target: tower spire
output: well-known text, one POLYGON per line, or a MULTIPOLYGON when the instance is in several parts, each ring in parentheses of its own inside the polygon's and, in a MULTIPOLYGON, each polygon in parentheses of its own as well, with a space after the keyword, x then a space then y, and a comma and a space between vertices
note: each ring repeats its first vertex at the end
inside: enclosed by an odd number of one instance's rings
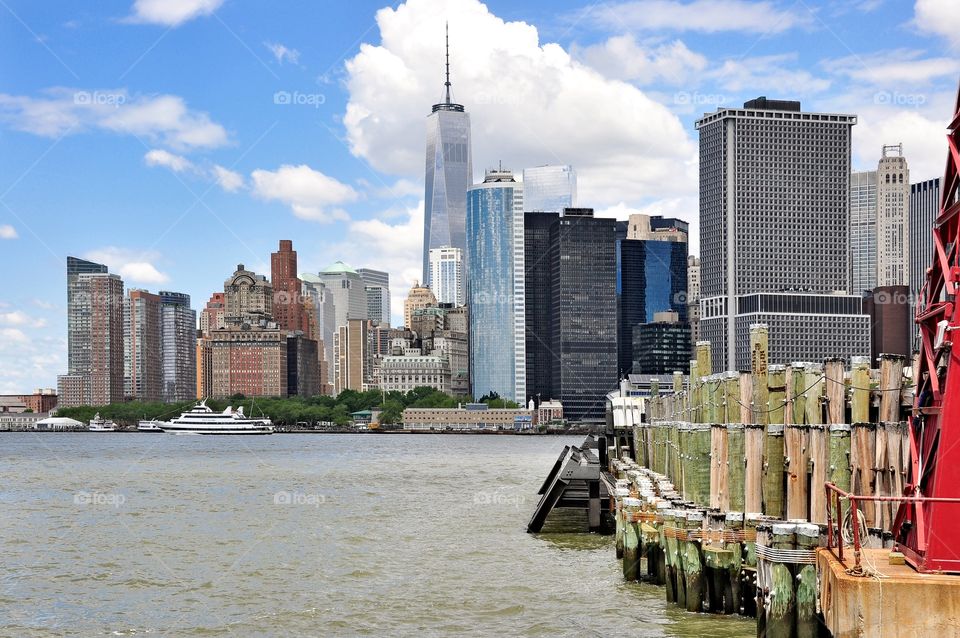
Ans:
POLYGON ((450 86, 451 88, 450 75, 449 52, 449 23, 446 21, 445 26, 446 54, 446 75, 445 88, 446 92, 445 99, 445 104, 451 104, 450 86))

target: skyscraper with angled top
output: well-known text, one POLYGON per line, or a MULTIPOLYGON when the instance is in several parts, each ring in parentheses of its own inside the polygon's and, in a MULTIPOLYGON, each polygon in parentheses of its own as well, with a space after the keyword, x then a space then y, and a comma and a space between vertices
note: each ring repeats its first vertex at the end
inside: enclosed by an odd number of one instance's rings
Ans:
POLYGON ((470 134, 470 118, 463 105, 454 103, 451 98, 449 51, 449 33, 446 35, 446 68, 445 95, 443 101, 433 105, 431 114, 427 117, 427 133, 425 167, 424 232, 422 262, 424 286, 431 287, 429 254, 431 249, 447 246, 465 250, 466 193, 472 182, 472 168, 470 134))

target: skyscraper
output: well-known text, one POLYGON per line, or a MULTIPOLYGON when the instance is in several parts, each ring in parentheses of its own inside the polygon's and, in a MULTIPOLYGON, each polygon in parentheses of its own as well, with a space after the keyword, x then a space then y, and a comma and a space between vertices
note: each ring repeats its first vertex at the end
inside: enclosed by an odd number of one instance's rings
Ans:
POLYGON ((196 331, 197 319, 196 312, 190 308, 190 296, 184 293, 161 291, 158 294, 160 302, 160 339, 162 382, 162 400, 166 402, 186 401, 192 399, 195 395, 197 367, 196 331))
POLYGON ((389 327, 391 323, 391 313, 389 273, 368 268, 358 268, 357 272, 364 284, 367 300, 367 318, 384 327, 389 327))
POLYGON ((877 285, 882 286, 900 286, 909 284, 909 254, 910 242, 908 225, 910 192, 909 169, 903 153, 902 144, 883 146, 882 154, 877 171, 877 285))
POLYGON ((553 398, 552 375, 556 360, 552 347, 552 279, 550 255, 550 229, 559 217, 559 213, 524 213, 525 273, 525 323, 526 389, 529 396, 544 401, 553 398))
POLYGON ((447 34, 446 47, 446 64, 445 97, 443 102, 433 105, 432 112, 427 119, 426 153, 425 160, 424 235, 422 260, 424 285, 430 287, 429 249, 448 246, 465 250, 466 193, 472 181, 472 168, 469 114, 465 112, 464 106, 452 102, 450 93, 449 38, 447 34))
POLYGON ((404 327, 409 330, 412 329, 413 317, 416 310, 426 308, 437 306, 437 300, 433 292, 428 288, 419 284, 419 282, 414 282, 413 286, 408 293, 408 295, 404 302, 404 327))
POLYGON ((572 420, 599 419, 604 417, 606 393, 617 386, 617 353, 618 349, 615 239, 616 231, 615 220, 594 218, 592 209, 566 209, 551 227, 550 234, 552 349, 557 361, 552 368, 552 396, 562 402, 566 416, 572 420))
POLYGON ((68 256, 67 263, 68 348, 68 374, 58 377, 60 405, 66 407, 81 405, 101 405, 122 401, 124 387, 123 282, 118 276, 109 274, 106 266, 68 256))
MULTIPOLYGON (((678 316, 677 321, 685 326, 687 322, 687 236, 688 224, 680 220, 636 214, 630 216, 629 221, 616 223, 624 237, 616 241, 618 313, 618 373, 622 376, 631 373, 634 360, 634 328, 639 325, 653 323, 655 313, 672 311, 678 316)), ((688 358, 689 347, 682 357, 688 358)))
POLYGON ((854 115, 802 112, 799 102, 759 98, 746 102, 742 108, 724 108, 703 116, 696 124, 700 134, 700 205, 702 298, 701 303, 701 338, 712 342, 714 371, 749 369, 749 323, 769 322, 770 364, 869 354, 869 318, 862 313, 862 299, 843 295, 849 285, 848 232, 852 126, 857 122, 854 115))
POLYGON ((263 276, 245 269, 244 264, 239 264, 235 272, 224 284, 224 318, 227 326, 239 326, 243 324, 256 325, 273 320, 273 289, 269 281, 263 276))
POLYGON ((293 249, 293 244, 291 240, 280 240, 278 251, 271 254, 271 284, 273 291, 273 317, 282 330, 293 332, 298 331, 307 331, 307 319, 301 296, 302 292, 302 283, 297 275, 297 253, 293 249))
POLYGON ((524 208, 525 212, 551 212, 558 213, 567 208, 572 208, 576 206, 577 194, 577 179, 576 172, 570 165, 546 165, 523 170, 524 208))
POLYGON ((934 252, 933 239, 933 225, 939 214, 940 198, 940 177, 911 185, 909 206, 910 272, 911 319, 910 333, 914 350, 919 348, 919 333, 912 323, 919 301, 919 296, 926 279, 926 271, 930 267, 934 252))
POLYGON ((462 306, 465 302, 463 267, 463 253, 461 249, 447 246, 430 249, 429 255, 431 274, 430 278, 431 288, 438 302, 462 306))
POLYGON ((850 194, 850 224, 851 280, 850 293, 861 294, 865 291, 873 289, 877 284, 877 171, 864 171, 851 173, 850 194))
POLYGON ((687 295, 688 321, 690 325, 691 355, 693 354, 692 349, 700 338, 700 309, 699 305, 701 294, 701 284, 700 271, 701 263, 699 258, 693 255, 689 255, 687 269, 687 295))
POLYGON ((161 302, 159 296, 140 289, 130 289, 124 302, 124 396, 135 400, 155 402, 161 400, 163 384, 163 377, 161 349, 161 302))
POLYGON ((332 295, 335 312, 335 324, 334 331, 341 326, 346 325, 348 319, 368 319, 367 295, 363 281, 357 271, 341 261, 337 261, 319 274, 320 278, 327 290, 332 295))
POLYGON ((315 322, 314 331, 314 337, 320 341, 321 368, 320 372, 321 386, 321 393, 327 393, 332 390, 335 382, 334 373, 335 369, 334 360, 334 342, 336 331, 336 311, 333 300, 333 295, 318 275, 311 273, 302 273, 300 277, 303 284, 304 295, 314 306, 313 314, 315 322))
POLYGON ((524 270, 522 262, 524 254, 523 231, 522 187, 509 170, 487 170, 484 182, 474 186, 467 192, 467 302, 471 316, 470 344, 471 378, 475 398, 494 393, 523 405, 526 401, 526 372, 524 322, 524 270))

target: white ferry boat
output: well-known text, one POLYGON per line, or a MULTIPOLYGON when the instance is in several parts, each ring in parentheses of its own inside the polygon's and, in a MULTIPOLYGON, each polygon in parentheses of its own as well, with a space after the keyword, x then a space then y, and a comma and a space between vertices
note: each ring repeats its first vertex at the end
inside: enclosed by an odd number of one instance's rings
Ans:
POLYGON ((140 432, 150 432, 157 433, 164 432, 160 425, 159 422, 151 420, 140 420, 136 429, 140 432))
POLYGON ((161 422, 159 425, 164 432, 175 434, 200 435, 259 435, 272 434, 275 430, 269 418, 252 418, 244 415, 242 406, 235 411, 229 406, 221 413, 216 413, 202 401, 189 411, 181 414, 181 416, 168 422, 161 422))
POLYGON ((96 413, 94 418, 89 422, 88 431, 95 432, 112 432, 116 431, 115 423, 110 419, 105 420, 101 418, 99 413, 96 413))

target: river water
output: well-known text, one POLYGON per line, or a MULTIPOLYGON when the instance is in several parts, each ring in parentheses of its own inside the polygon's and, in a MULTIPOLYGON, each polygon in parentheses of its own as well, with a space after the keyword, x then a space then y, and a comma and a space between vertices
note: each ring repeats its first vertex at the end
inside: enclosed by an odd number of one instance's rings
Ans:
POLYGON ((161 434, 85 433, 3 433, 0 442, 0 636, 363 636, 753 636, 753 621, 687 613, 665 604, 662 587, 623 582, 610 537, 581 534, 526 535, 525 528, 537 500, 537 490, 565 443, 580 444, 581 438, 449 435, 277 435, 266 437, 178 437, 161 434))

